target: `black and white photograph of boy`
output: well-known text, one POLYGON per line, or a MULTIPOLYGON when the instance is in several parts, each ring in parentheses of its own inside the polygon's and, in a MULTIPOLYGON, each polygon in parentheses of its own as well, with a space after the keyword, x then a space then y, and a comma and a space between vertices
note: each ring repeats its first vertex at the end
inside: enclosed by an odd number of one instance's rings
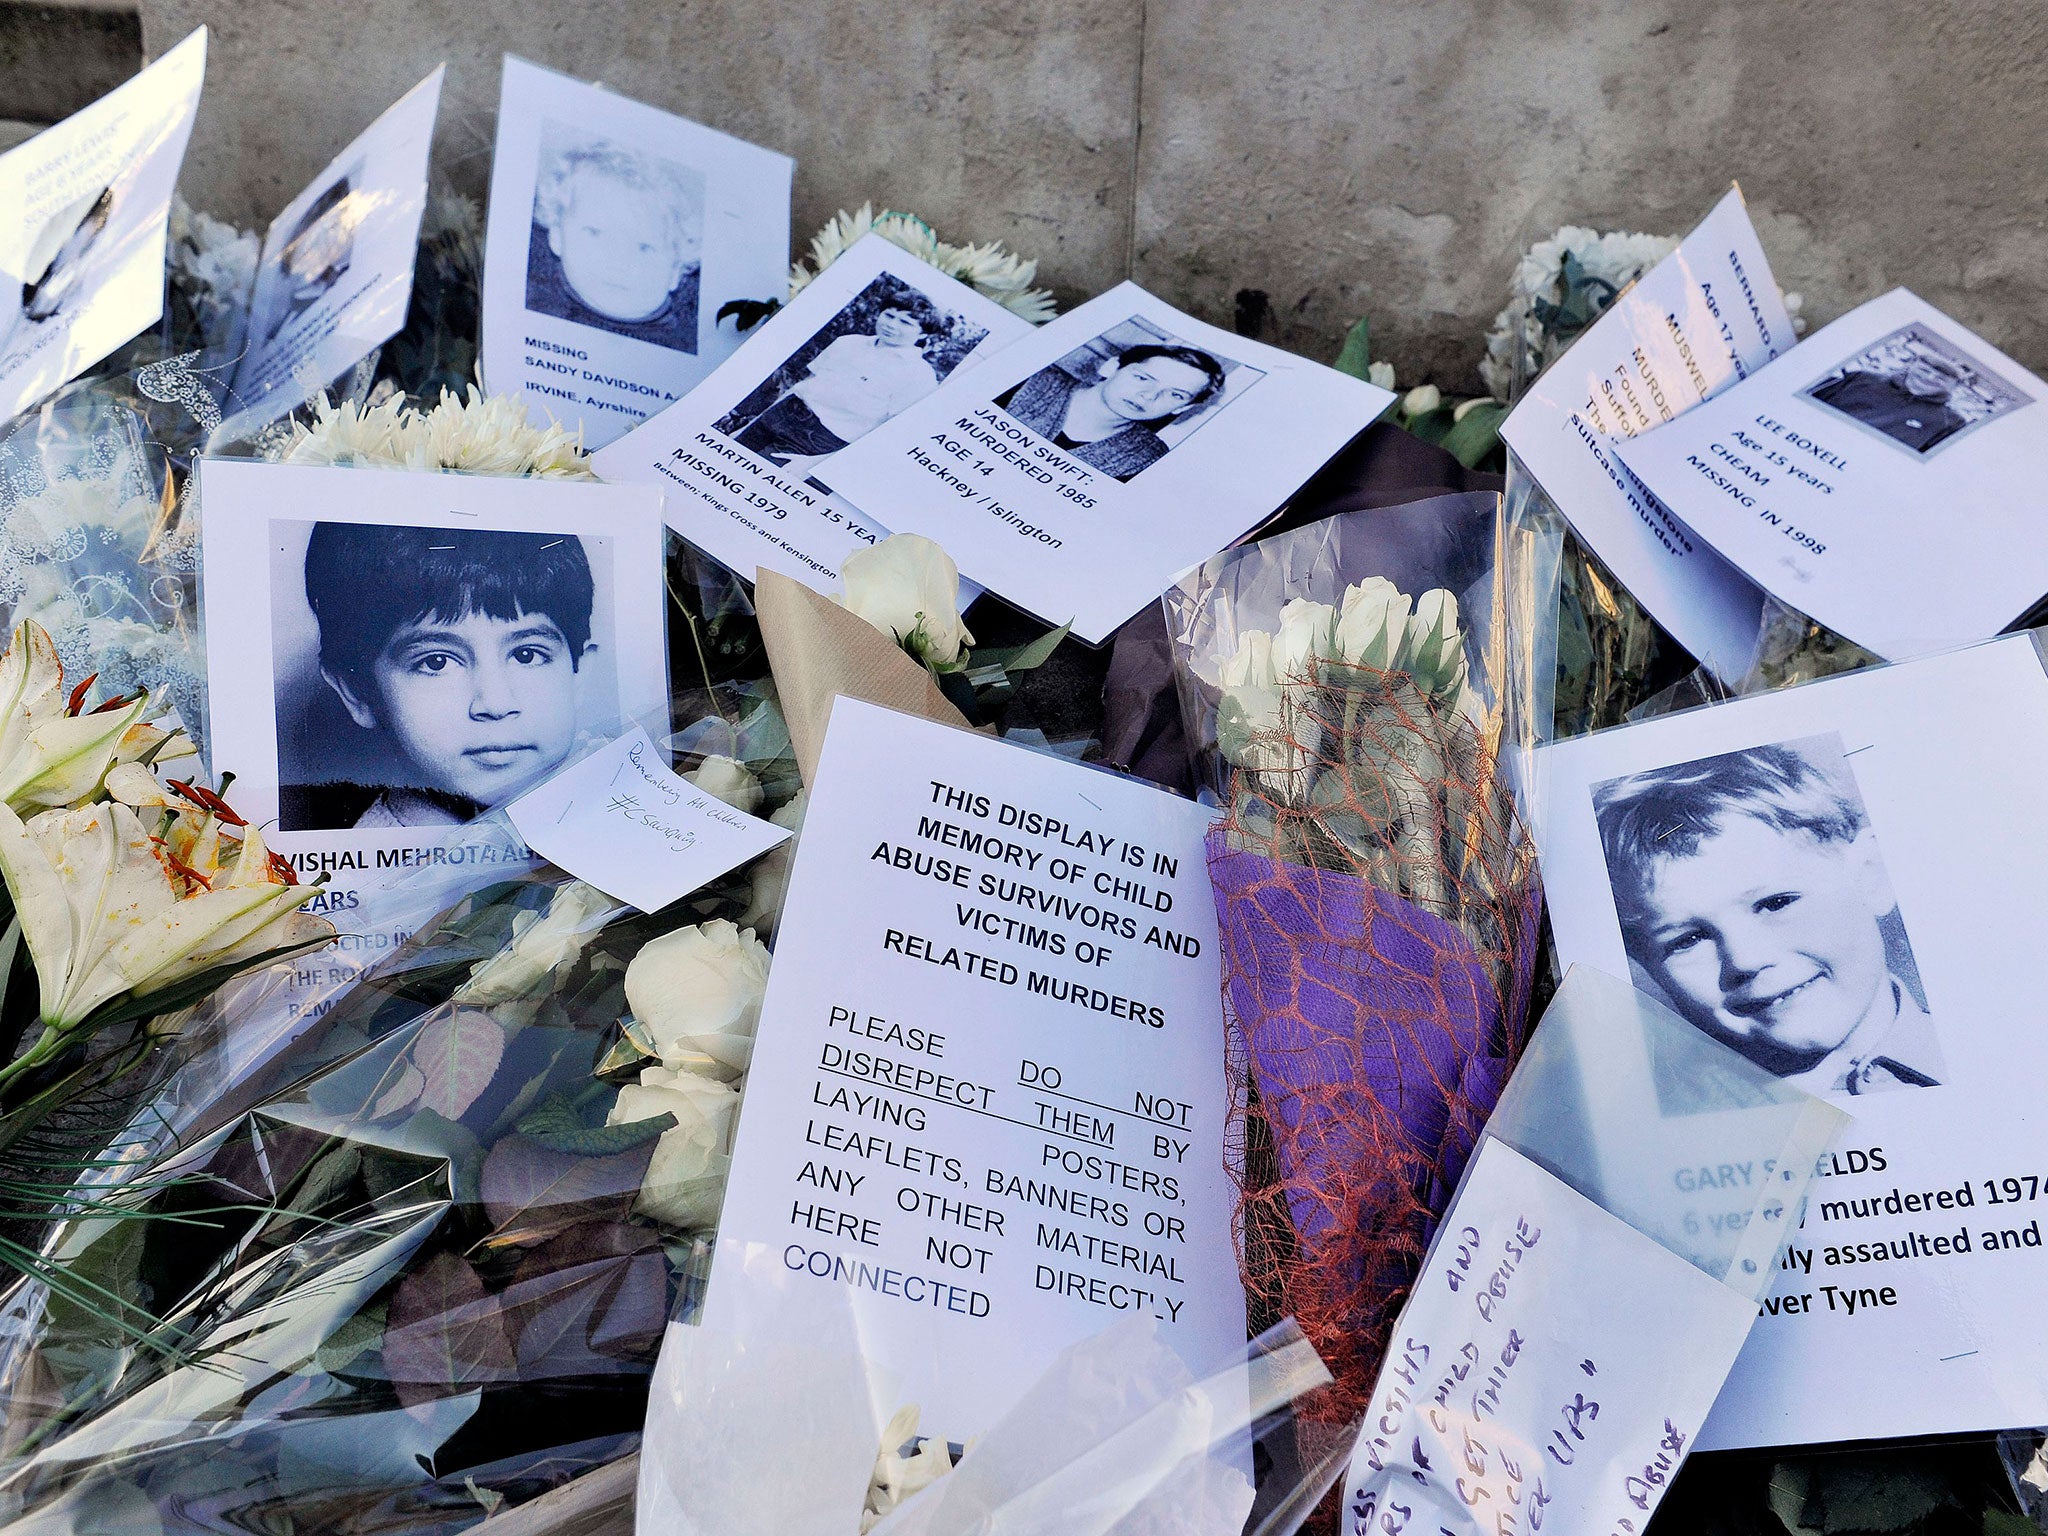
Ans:
POLYGON ((542 124, 525 282, 525 309, 685 353, 697 353, 705 183, 700 172, 616 141, 547 121, 542 124))
POLYGON ((1904 325, 1834 369, 1802 392, 1808 397, 1924 458, 1976 429, 2029 403, 2032 398, 1924 324, 1904 325))
POLYGON ((612 665, 609 541, 596 536, 350 523, 273 523, 272 596, 281 828, 287 831, 453 825, 534 787, 569 762, 588 726, 618 719, 618 691, 612 665))
POLYGON ((347 169, 317 195, 297 219, 290 233, 279 247, 272 266, 261 275, 252 336, 266 350, 301 315, 325 298, 348 272, 353 259, 357 228, 364 213, 364 199, 353 192, 363 173, 360 165, 347 169))
POLYGON ((1750 748, 1604 781, 1591 789, 1607 872, 1634 978, 1696 1027, 1783 1079, 1810 1092, 1858 1094, 1939 1085, 1945 1069, 1916 964, 1871 824, 1839 737, 1831 734, 1750 748))
POLYGON ((139 167, 140 160, 109 185, 75 199, 45 223, 32 246, 26 266, 29 274, 19 290, 19 305, 8 304, 11 314, 0 319, 0 354, 29 347, 53 332, 40 329, 52 321, 76 316, 84 298, 99 290, 91 277, 99 257, 120 239, 108 237, 108 230, 139 167))
POLYGON ((1081 462, 1120 482, 1128 482, 1163 457, 1259 376, 1260 371, 1184 343, 1135 316, 1105 332, 999 395, 993 403, 1014 419, 1081 462))
POLYGON ((934 390, 987 335, 987 329, 941 307, 893 273, 882 273, 869 283, 713 427, 760 456, 801 476, 806 466, 850 444, 934 390))

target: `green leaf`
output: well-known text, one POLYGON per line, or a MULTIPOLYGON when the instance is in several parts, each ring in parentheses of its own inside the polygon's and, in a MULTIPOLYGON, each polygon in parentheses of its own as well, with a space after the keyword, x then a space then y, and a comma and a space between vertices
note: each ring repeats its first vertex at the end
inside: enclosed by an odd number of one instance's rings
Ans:
POLYGON ((1367 318, 1359 318, 1348 331, 1339 353, 1332 366, 1337 370, 1359 379, 1367 379, 1369 375, 1370 355, 1369 324, 1367 318))
POLYGON ((619 1125, 588 1126, 576 1105, 562 1094, 552 1094, 516 1125, 518 1133, 551 1150, 582 1156, 606 1156, 626 1151, 657 1138, 677 1123, 674 1116, 668 1113, 619 1125))
POLYGON ((321 1214, 349 1189, 361 1170, 363 1161, 361 1149, 352 1143, 343 1143, 332 1148, 312 1163, 285 1205, 286 1209, 303 1214, 321 1214))
POLYGON ((1467 468, 1475 468, 1499 444, 1499 429, 1507 413, 1508 408, 1494 401, 1483 401, 1470 407, 1461 419, 1456 420, 1440 441, 1440 445, 1467 468))
POLYGON ((1071 621, 1022 646, 1003 650, 978 651, 972 656, 971 665, 977 669, 987 666, 999 666, 1005 673, 1013 674, 1034 669, 1047 661, 1070 633, 1072 626, 1071 621))

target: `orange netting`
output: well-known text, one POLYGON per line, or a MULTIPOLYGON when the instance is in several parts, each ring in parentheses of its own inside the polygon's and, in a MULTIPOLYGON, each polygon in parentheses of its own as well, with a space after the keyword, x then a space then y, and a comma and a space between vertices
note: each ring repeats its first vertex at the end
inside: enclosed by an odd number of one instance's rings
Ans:
POLYGON ((1236 1229, 1255 1326, 1291 1314, 1330 1366, 1337 1383, 1317 1411, 1349 1418, 1363 1409, 1390 1329, 1440 1216, 1523 1042, 1542 902, 1531 847, 1498 764, 1499 723, 1459 683, 1432 698, 1407 673, 1320 661, 1281 691, 1279 712, 1242 734, 1229 779, 1229 806, 1208 845, 1222 938, 1233 1103, 1231 1157, 1241 1190, 1236 1229))

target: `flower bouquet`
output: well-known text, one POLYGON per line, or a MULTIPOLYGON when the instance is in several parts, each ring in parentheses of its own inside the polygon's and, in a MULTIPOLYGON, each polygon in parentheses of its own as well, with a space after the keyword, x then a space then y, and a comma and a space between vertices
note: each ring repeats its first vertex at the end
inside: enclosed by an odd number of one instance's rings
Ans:
POLYGON ((700 1235, 714 1223, 769 956, 757 937, 729 920, 759 898, 751 871, 724 876, 657 916, 631 912, 585 884, 541 867, 461 899, 375 972, 318 1003, 316 1021, 253 1071, 221 1073, 213 1101, 188 1114, 183 1145, 143 1179, 115 1185, 55 1235, 47 1255, 73 1287, 103 1299, 98 1313, 37 1287, 12 1297, 0 1375, 10 1402, 0 1466, 0 1510, 49 1530, 108 1531, 151 1509, 150 1530, 456 1530, 634 1449, 660 1336, 701 1262, 700 1235))
POLYGON ((1223 949, 1242 1257, 1255 1320, 1292 1315, 1333 1368, 1337 1409, 1355 1408, 1370 1385, 1379 1346, 1520 1045, 1533 977, 1541 894, 1515 783, 1512 730, 1534 712, 1529 667, 1514 655, 1532 615, 1554 613, 1555 591, 1539 606, 1508 564, 1512 541, 1492 496, 1460 495, 1333 518, 1212 560, 1167 593, 1184 716, 1223 814, 1208 843, 1223 949))

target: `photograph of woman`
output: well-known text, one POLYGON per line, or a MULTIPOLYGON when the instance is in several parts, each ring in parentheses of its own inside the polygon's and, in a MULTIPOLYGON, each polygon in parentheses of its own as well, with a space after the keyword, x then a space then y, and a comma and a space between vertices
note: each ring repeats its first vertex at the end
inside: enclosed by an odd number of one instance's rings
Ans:
POLYGON ((1238 366, 1201 349, 1183 344, 1141 321, 1132 318, 1044 368, 996 398, 994 403, 1010 416, 1080 461, 1124 483, 1163 458, 1225 393, 1227 376, 1238 366))

